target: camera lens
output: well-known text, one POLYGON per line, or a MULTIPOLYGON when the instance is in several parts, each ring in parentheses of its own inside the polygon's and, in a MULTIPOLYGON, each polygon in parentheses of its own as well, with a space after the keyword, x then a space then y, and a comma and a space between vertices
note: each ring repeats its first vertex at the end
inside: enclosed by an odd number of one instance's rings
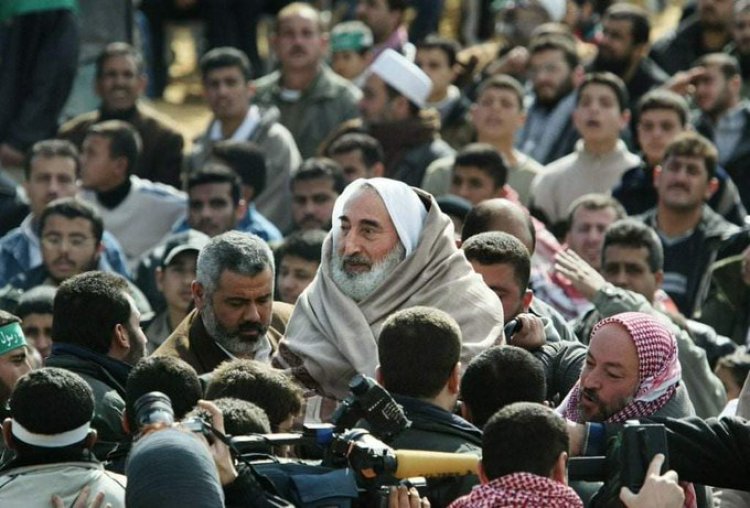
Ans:
POLYGON ((134 405, 135 411, 135 420, 140 430, 147 425, 158 423, 163 423, 171 426, 174 422, 174 413, 172 408, 171 401, 168 396, 160 392, 150 392, 143 395, 137 399, 134 405))

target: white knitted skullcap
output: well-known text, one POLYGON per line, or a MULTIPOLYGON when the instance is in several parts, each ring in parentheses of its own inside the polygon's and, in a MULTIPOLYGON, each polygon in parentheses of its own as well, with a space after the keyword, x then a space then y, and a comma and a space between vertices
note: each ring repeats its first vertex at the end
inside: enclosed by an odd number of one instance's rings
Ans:
POLYGON ((429 77, 418 66, 396 51, 389 48, 382 52, 372 64, 369 70, 420 108, 424 107, 432 88, 432 83, 429 77))

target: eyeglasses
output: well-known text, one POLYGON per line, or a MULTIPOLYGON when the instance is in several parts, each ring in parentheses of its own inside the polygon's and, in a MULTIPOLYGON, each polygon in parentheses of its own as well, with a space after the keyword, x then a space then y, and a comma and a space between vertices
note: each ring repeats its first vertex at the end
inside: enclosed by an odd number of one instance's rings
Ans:
POLYGON ((41 238, 41 242, 45 247, 57 249, 62 247, 63 243, 66 243, 72 249, 80 249, 84 248, 94 241, 94 237, 78 236, 74 236, 66 237, 54 234, 46 235, 41 238))

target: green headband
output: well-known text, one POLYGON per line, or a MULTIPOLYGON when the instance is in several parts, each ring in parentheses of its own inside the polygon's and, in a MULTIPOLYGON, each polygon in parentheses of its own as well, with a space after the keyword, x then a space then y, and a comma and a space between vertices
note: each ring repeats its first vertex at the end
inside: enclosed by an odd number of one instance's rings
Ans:
POLYGON ((19 322, 13 322, 0 327, 0 355, 4 354, 10 351, 28 345, 19 322))

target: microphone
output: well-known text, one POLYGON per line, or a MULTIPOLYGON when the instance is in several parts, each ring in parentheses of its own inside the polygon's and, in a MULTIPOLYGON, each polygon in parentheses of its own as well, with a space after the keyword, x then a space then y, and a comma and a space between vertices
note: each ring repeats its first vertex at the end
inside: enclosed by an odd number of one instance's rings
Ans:
POLYGON ((436 452, 413 450, 394 450, 396 461, 396 468, 393 476, 400 479, 419 477, 460 476, 474 474, 478 474, 478 465, 481 458, 473 454, 463 453, 436 452))

